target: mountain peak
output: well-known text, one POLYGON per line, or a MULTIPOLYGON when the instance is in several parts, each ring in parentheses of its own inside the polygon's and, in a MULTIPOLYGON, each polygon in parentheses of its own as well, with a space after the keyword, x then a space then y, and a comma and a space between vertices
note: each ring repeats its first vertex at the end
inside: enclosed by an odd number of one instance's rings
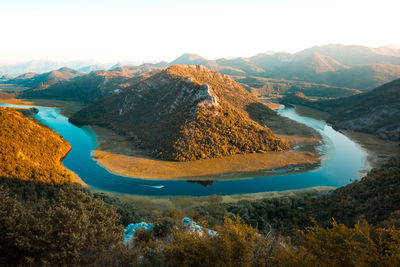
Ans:
POLYGON ((61 67, 63 68, 59 68, 58 71, 61 72, 76 72, 76 70, 74 70, 68 67, 61 67))
POLYGON ((185 53, 183 54, 175 60, 195 60, 199 59, 203 60, 206 59, 197 54, 187 53, 185 53))
POLYGON ((206 59, 196 54, 185 53, 176 59, 169 63, 169 65, 182 64, 207 64, 209 61, 206 59))

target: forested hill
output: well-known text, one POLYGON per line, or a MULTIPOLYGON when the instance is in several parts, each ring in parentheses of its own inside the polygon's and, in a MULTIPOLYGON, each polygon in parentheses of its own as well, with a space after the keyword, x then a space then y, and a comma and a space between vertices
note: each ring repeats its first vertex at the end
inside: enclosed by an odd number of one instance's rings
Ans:
POLYGON ((66 156, 70 149, 70 144, 60 136, 48 128, 39 125, 26 117, 16 109, 0 107, 0 177, 15 178, 26 180, 40 181, 53 184, 63 184, 72 180, 72 173, 61 164, 61 160, 66 156))
POLYGON ((200 65, 175 65, 155 74, 131 87, 106 97, 88 106, 70 118, 71 122, 79 125, 94 124, 110 127, 131 137, 137 145, 150 150, 153 156, 168 160, 185 161, 225 156, 241 153, 272 151, 279 151, 289 148, 288 143, 277 136, 268 128, 256 122, 257 112, 272 117, 277 117, 275 113, 261 103, 241 86, 228 76, 218 73, 200 65))
POLYGON ((282 99, 282 103, 295 104, 308 106, 329 113, 328 121, 333 124, 336 128, 354 130, 378 135, 379 137, 396 141, 400 140, 400 78, 389 83, 383 85, 369 92, 364 93, 348 97, 323 101, 312 101, 303 95, 298 94, 286 97, 282 99))

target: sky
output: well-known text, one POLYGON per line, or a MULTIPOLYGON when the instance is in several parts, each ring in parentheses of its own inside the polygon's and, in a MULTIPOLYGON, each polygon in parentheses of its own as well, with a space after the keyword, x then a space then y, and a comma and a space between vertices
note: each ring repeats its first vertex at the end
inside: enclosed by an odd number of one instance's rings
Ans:
POLYGON ((105 63, 121 61, 170 61, 185 53, 195 53, 209 59, 253 56, 261 52, 282 50, 296 52, 312 46, 336 43, 361 45, 375 47, 391 44, 400 44, 398 9, 400 11, 400 2, 396 0, 381 0, 377 1, 361 0, 199 0, 140 0, 0 0, 0 63, 5 64, 38 59, 46 59, 58 61, 85 60, 90 59, 105 63))

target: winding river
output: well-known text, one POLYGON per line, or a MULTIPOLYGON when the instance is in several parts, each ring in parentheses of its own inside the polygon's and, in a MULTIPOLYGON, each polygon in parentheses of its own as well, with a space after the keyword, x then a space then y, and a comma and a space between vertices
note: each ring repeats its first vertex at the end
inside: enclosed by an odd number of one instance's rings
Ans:
MULTIPOLYGON (((217 180, 211 185, 206 187, 197 183, 192 183, 182 180, 146 180, 121 176, 112 174, 96 163, 90 153, 96 148, 95 133, 85 127, 79 128, 70 123, 67 118, 61 115, 58 109, 46 107, 36 107, 39 111, 35 116, 39 120, 59 133, 71 144, 71 152, 63 159, 63 164, 82 178, 91 188, 96 189, 126 194, 143 195, 182 195, 201 196, 215 194, 225 195, 290 190, 306 188, 317 186, 331 186, 336 187, 346 185, 352 180, 357 179, 357 172, 361 170, 365 161, 365 154, 358 145, 341 133, 336 131, 323 121, 301 116, 296 113, 293 108, 286 107, 277 111, 281 115, 305 124, 317 130, 323 136, 324 141, 319 148, 324 156, 320 167, 307 172, 291 174, 284 174, 284 171, 276 171, 276 175, 271 175, 271 171, 266 171, 266 177, 262 177, 230 180, 217 180)), ((23 108, 31 107, 5 104, 0 104, 0 106, 5 106, 23 108)))

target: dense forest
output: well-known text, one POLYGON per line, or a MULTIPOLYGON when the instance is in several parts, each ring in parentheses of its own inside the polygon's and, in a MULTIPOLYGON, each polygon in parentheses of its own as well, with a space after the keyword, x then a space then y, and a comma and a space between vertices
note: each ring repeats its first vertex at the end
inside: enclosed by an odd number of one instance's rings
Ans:
POLYGON ((357 223, 360 219, 365 219, 374 225, 383 225, 387 221, 395 220, 400 215, 400 159, 392 159, 380 168, 371 170, 363 179, 344 186, 325 194, 317 196, 307 196, 300 198, 287 197, 249 201, 245 200, 233 203, 221 203, 216 200, 213 205, 197 207, 196 210, 200 217, 216 223, 221 222, 215 219, 216 218, 238 214, 245 222, 262 231, 268 228, 269 224, 282 233, 292 234, 294 229, 302 228, 312 226, 314 220, 324 227, 329 225, 334 217, 338 223, 342 223, 347 226, 351 226, 357 223))
POLYGON ((65 168, 61 163, 62 158, 66 156, 70 149, 70 144, 57 134, 47 127, 41 126, 26 117, 16 109, 0 107, 0 176, 4 177, 13 178, 17 177, 23 180, 27 180, 42 181, 47 183, 60 184, 70 182, 72 178, 72 173, 65 168))
POLYGON ((372 171, 363 179, 318 197, 307 196, 301 199, 292 199, 288 197, 221 204, 219 196, 211 196, 208 205, 199 207, 189 214, 176 209, 163 213, 154 213, 119 197, 98 193, 94 194, 76 184, 51 185, 40 182, 4 178, 0 180, 0 265, 23 266, 52 265, 85 266, 281 266, 396 266, 400 261, 400 209, 399 205, 400 179, 400 160, 392 160, 380 168, 372 171), (152 222, 155 226, 150 230, 137 230, 133 239, 127 243, 122 242, 123 228, 128 224, 142 221, 152 222), (193 231, 184 226, 181 219, 188 214, 206 229, 211 229, 217 232, 193 231))

